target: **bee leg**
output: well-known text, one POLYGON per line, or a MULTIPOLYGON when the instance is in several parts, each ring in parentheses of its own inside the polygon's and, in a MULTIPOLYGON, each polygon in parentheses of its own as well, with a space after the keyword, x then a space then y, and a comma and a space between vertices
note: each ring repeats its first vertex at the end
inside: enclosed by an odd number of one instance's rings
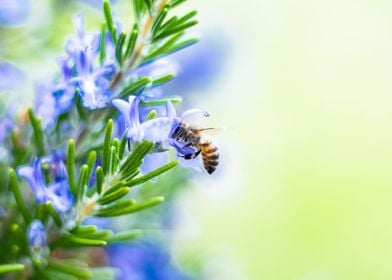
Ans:
POLYGON ((201 152, 201 150, 198 150, 197 152, 193 154, 193 158, 196 158, 201 152))
POLYGON ((130 139, 127 139, 127 143, 128 151, 131 151, 131 144, 130 139))

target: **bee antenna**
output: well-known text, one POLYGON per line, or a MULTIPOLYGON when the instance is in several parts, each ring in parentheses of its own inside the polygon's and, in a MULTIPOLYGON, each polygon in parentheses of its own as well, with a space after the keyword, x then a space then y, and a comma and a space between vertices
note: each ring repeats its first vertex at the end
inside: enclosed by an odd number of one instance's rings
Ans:
POLYGON ((209 117, 209 113, 203 110, 199 109, 191 109, 186 111, 181 115, 181 119, 183 119, 193 114, 200 113, 202 113, 205 117, 209 117))

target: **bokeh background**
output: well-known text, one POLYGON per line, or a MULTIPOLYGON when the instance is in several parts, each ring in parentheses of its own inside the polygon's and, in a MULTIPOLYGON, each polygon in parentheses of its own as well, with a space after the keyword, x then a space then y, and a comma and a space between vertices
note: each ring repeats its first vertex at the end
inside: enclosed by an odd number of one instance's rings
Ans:
MULTIPOLYGON (((258 0, 236 1, 211 0, 207 1, 191 1, 182 9, 198 8, 200 24, 194 31, 203 35, 198 50, 214 56, 204 61, 211 63, 207 68, 195 67, 194 75, 200 78, 185 98, 192 106, 206 108, 211 114, 208 124, 217 127, 226 127, 217 136, 213 136, 221 151, 221 168, 212 177, 199 173, 178 197, 177 226, 170 234, 175 262, 189 270, 198 269, 198 263, 203 262, 203 274, 206 279, 256 279, 299 280, 392 279, 392 129, 392 1, 366 0, 326 1, 258 0)), ((20 86, 21 96, 31 97, 33 81, 56 70, 55 60, 67 35, 74 31, 69 19, 77 10, 84 9, 90 30, 98 29, 101 18, 98 10, 82 1, 34 0, 23 27, 1 28, 0 57, 18 65, 30 78, 20 86)), ((127 19, 129 2, 118 0, 115 9, 123 19, 127 19)))

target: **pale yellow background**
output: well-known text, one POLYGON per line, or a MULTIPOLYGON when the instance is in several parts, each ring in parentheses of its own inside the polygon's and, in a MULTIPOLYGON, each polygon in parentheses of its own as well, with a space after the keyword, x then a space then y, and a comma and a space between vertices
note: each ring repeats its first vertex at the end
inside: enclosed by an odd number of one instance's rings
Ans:
MULTIPOLYGON (((182 202, 184 222, 174 246, 185 260, 190 256, 201 254, 212 263, 205 273, 212 279, 267 279, 298 280, 392 279, 392 1, 336 1, 291 1, 287 0, 255 1, 226 1, 210 0, 191 4, 199 7, 201 24, 206 28, 214 28, 212 23, 223 25, 234 41, 234 48, 223 79, 212 90, 208 111, 214 112, 213 123, 228 126, 229 130, 218 138, 222 148, 222 172, 218 176, 205 179, 195 179, 193 188, 185 194, 182 202)), ((196 99, 201 105, 205 101, 196 99)))

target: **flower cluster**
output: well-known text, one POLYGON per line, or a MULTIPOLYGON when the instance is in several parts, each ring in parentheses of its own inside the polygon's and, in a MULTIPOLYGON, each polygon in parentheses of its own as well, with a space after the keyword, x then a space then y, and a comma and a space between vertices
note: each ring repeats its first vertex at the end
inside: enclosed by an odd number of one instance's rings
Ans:
MULTIPOLYGON (((100 34, 87 33, 85 30, 84 15, 78 14, 73 18, 76 34, 69 37, 65 45, 65 54, 57 60, 60 71, 59 77, 50 83, 39 84, 37 88, 37 95, 36 112, 44 121, 44 128, 54 124, 58 116, 69 111, 74 103, 76 92, 80 96, 83 106, 91 110, 102 108, 106 107, 110 101, 111 95, 110 84, 110 80, 113 76, 117 67, 114 59, 109 58, 99 65, 97 59, 99 52, 100 40, 107 40, 104 38, 100 38, 100 34)), ((111 44, 111 40, 108 40, 107 44, 111 44)))

